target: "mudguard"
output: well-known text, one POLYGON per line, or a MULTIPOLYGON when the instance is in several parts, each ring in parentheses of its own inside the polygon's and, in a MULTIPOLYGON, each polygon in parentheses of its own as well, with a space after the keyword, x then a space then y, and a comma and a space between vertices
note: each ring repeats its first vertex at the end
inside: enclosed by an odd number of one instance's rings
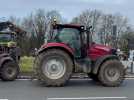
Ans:
POLYGON ((0 59, 3 57, 11 56, 7 53, 3 53, 1 54, 0 55, 0 59))
POLYGON ((74 53, 73 49, 67 46, 66 44, 62 43, 47 43, 46 45, 42 45, 42 47, 38 50, 36 54, 37 54, 37 55, 46 50, 54 48, 61 49, 65 51, 70 55, 71 55, 71 57, 75 56, 73 55, 74 53))
POLYGON ((97 74, 98 71, 100 66, 107 60, 114 59, 120 60, 119 59, 117 56, 113 55, 107 55, 102 57, 101 57, 96 60, 92 71, 93 74, 97 74))

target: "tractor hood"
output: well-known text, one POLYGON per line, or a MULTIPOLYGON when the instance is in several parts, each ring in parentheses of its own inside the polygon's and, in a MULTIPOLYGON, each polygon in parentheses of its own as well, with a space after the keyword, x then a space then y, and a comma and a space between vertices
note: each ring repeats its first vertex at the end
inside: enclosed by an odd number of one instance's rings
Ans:
POLYGON ((97 50, 99 50, 105 52, 110 52, 112 48, 109 46, 107 46, 99 44, 93 44, 92 47, 97 50))
POLYGON ((88 52, 89 55, 92 60, 95 60, 100 57, 107 55, 113 55, 114 52, 112 51, 117 51, 109 46, 105 46, 100 44, 92 44, 88 52))

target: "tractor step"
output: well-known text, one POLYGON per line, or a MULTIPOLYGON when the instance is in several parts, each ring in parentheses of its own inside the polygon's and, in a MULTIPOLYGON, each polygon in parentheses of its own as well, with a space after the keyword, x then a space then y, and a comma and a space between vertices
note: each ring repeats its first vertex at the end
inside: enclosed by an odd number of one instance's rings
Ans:
POLYGON ((75 62, 75 72, 81 73, 85 72, 83 73, 90 73, 91 71, 91 60, 88 58, 84 58, 82 59, 77 59, 75 62))

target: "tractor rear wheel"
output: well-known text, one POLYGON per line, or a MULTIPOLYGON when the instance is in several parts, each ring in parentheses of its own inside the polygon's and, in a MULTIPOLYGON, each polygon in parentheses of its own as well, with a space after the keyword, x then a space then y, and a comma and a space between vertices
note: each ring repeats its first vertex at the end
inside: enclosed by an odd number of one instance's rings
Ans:
POLYGON ((56 49, 53 49, 46 51, 40 54, 37 61, 38 61, 37 64, 38 68, 37 69, 37 75, 39 80, 43 83, 45 83, 46 86, 63 86, 69 79, 72 73, 73 67, 73 63, 70 57, 67 53, 62 50, 56 49))
POLYGON ((98 77, 101 83, 105 86, 114 87, 118 86, 122 83, 124 79, 125 71, 124 67, 120 61, 116 60, 109 60, 105 62, 104 63, 100 68, 99 72, 98 77))
POLYGON ((12 81, 16 79, 19 73, 19 66, 13 61, 8 61, 3 64, 1 69, 0 70, 1 70, 1 74, 0 75, 2 80, 5 81, 12 81))

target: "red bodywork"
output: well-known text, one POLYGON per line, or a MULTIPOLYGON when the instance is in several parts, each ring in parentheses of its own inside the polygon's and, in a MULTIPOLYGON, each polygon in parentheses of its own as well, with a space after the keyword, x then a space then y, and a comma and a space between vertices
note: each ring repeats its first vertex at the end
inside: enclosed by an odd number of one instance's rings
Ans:
MULTIPOLYGON (((106 46, 97 44, 93 44, 87 49, 88 57, 92 60, 96 60, 96 59, 105 55, 110 55, 111 53, 111 49, 113 48, 106 46)), ((65 49, 71 53, 72 54, 74 54, 74 50, 65 44, 64 43, 60 43, 52 42, 54 43, 49 43, 42 45, 42 48, 47 49, 45 48, 57 47, 61 47, 65 49)))
POLYGON ((111 50, 113 48, 110 47, 98 44, 92 44, 90 48, 89 48, 87 52, 88 52, 88 57, 89 55, 90 59, 95 60, 101 57, 106 55, 110 55, 112 53, 111 50))
POLYGON ((60 47, 64 48, 72 54, 74 53, 74 50, 65 44, 63 43, 51 42, 53 43, 48 43, 41 46, 41 48, 45 48, 43 49, 54 47, 60 47))

